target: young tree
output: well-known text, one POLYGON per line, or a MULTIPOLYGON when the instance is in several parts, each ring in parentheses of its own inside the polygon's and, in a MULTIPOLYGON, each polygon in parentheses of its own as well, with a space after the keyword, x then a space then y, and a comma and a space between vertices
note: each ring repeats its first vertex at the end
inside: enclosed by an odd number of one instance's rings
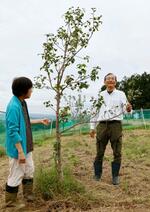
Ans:
POLYGON ((42 52, 43 65, 41 68, 41 74, 35 78, 35 87, 40 88, 45 88, 51 91, 55 92, 56 105, 54 105, 49 101, 45 102, 45 105, 50 107, 55 110, 56 116, 56 135, 55 156, 55 160, 56 168, 58 175, 59 179, 62 179, 62 176, 61 145, 60 120, 60 110, 62 97, 66 89, 70 89, 80 91, 89 87, 89 82, 98 79, 98 74, 100 69, 99 66, 93 67, 91 71, 87 71, 87 64, 89 61, 89 55, 82 58, 77 55, 88 46, 90 40, 95 32, 99 30, 100 23, 102 24, 101 20, 101 16, 95 16, 96 9, 92 8, 91 18, 85 19, 85 13, 84 9, 76 8, 72 7, 63 15, 65 24, 57 30, 57 34, 46 34, 47 41, 43 43, 43 54, 42 52), (76 60, 80 58, 83 62, 77 64, 76 60))

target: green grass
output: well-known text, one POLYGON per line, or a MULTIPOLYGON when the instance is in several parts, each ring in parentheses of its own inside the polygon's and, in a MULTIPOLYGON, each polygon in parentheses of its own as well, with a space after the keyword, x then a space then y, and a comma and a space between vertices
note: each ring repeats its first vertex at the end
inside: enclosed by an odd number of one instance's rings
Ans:
MULTIPOLYGON (((51 204, 55 203, 60 206, 59 211, 68 200, 69 204, 74 204, 69 206, 72 210, 74 210, 73 206, 77 207, 78 211, 87 211, 85 210, 102 211, 111 211, 109 212, 118 211, 122 211, 122 209, 127 209, 132 210, 135 206, 135 210, 139 208, 146 208, 146 205, 150 208, 150 197, 149 193, 150 187, 150 181, 149 177, 150 173, 150 146, 149 137, 150 135, 149 130, 124 130, 122 154, 123 154, 122 166, 120 173, 120 186, 113 186, 111 180, 111 168, 110 164, 113 159, 113 155, 110 143, 107 147, 104 160, 104 169, 101 182, 97 182, 93 181, 93 168, 92 166, 95 154, 95 140, 93 140, 87 135, 82 136, 78 135, 62 137, 62 162, 64 166, 70 168, 64 168, 64 178, 62 182, 59 182, 54 166, 54 162, 52 158, 41 163, 41 167, 37 168, 35 179, 35 187, 38 195, 42 196, 45 200, 50 200, 49 202, 45 201, 45 205, 52 211, 56 209, 53 206, 51 209, 51 204)), ((48 158, 47 151, 48 153, 47 146, 51 146, 50 154, 52 155, 53 141, 51 143, 50 138, 48 145, 43 145, 42 150, 45 148, 45 153, 42 157, 48 158)), ((62 210, 66 210, 65 206, 62 210)))
MULTIPOLYGON (((143 125, 140 126, 136 125, 123 125, 123 129, 125 130, 129 130, 140 129, 145 129, 145 126, 143 125)), ((150 125, 146 125, 146 129, 150 129, 150 125)))
POLYGON ((73 155, 71 154, 68 158, 68 162, 70 165, 77 166, 79 163, 80 165, 80 161, 79 158, 75 155, 73 155))
POLYGON ((6 155, 5 148, 1 147, 0 148, 0 157, 2 157, 6 155))
POLYGON ((127 140, 129 141, 124 142, 124 154, 127 159, 134 160, 143 158, 147 159, 150 159, 150 143, 148 137, 146 138, 143 136, 139 136, 133 135, 127 140))
POLYGON ((73 141, 68 141, 67 145, 65 146, 72 149, 73 148, 77 148, 83 145, 80 141, 76 140, 71 140, 73 141))
POLYGON ((85 193, 85 189, 83 185, 78 181, 75 178, 71 173, 71 170, 68 168, 64 168, 63 175, 63 180, 61 181, 58 180, 58 176, 57 175, 56 170, 54 167, 48 168, 39 167, 35 175, 35 185, 37 192, 41 192, 40 193, 45 200, 57 198, 55 197, 59 196, 68 197, 77 193, 79 194, 83 194, 85 193))

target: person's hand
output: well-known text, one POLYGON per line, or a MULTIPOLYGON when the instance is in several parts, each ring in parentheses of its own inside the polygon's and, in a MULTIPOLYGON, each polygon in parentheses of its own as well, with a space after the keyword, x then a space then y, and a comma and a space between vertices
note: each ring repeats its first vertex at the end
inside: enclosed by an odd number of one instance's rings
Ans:
POLYGON ((49 125, 50 121, 51 120, 44 118, 46 119, 42 119, 41 122, 41 123, 45 125, 49 125))
POLYGON ((18 159, 20 164, 24 164, 26 161, 25 155, 23 151, 19 152, 18 153, 18 159))
POLYGON ((95 138, 96 131, 95 130, 91 130, 90 132, 90 136, 91 138, 95 138))
POLYGON ((126 110, 127 112, 131 112, 132 108, 132 106, 129 102, 126 106, 126 110))

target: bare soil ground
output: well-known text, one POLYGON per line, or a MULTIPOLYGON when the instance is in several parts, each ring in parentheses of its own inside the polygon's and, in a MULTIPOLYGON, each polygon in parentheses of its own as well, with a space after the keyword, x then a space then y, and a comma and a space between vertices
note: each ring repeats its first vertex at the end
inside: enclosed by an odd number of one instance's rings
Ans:
MULTIPOLYGON (((104 212, 150 212, 150 130, 131 130, 129 131, 124 131, 123 144, 123 154, 122 165, 120 175, 120 186, 115 186, 111 184, 111 171, 112 151, 110 145, 108 145, 106 150, 104 164, 102 180, 98 182, 93 180, 93 162, 95 155, 95 140, 90 138, 88 135, 64 136, 62 140, 62 146, 63 164, 68 165, 72 167, 73 174, 85 187, 90 196, 89 201, 82 201, 82 197, 79 205, 70 198, 66 199, 62 197, 58 197, 54 200, 45 201, 39 196, 34 204, 28 204, 25 211, 47 212, 54 211, 81 211, 104 212)), ((39 164, 42 164, 43 168, 51 164, 53 152, 52 142, 51 139, 45 141, 43 145, 39 146, 35 146, 34 153, 35 166, 38 167, 39 164)), ((8 158, 5 156, 0 158, 0 205, 2 206, 4 202, 4 188, 8 173, 8 158)), ((22 198, 22 193, 20 188, 19 198, 22 198)), ((13 211, 11 210, 1 210, 0 211, 13 211)))

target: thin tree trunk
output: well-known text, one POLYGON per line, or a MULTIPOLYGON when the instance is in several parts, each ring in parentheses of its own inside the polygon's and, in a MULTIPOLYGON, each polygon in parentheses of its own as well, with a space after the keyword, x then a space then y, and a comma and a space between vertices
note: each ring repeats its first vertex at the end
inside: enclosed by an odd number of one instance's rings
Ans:
POLYGON ((60 133, 59 118, 60 101, 60 96, 58 92, 56 98, 57 101, 56 114, 56 142, 55 157, 56 155, 55 162, 56 168, 59 180, 61 180, 63 176, 62 171, 62 165, 61 161, 62 163, 61 156, 61 142, 60 133))

